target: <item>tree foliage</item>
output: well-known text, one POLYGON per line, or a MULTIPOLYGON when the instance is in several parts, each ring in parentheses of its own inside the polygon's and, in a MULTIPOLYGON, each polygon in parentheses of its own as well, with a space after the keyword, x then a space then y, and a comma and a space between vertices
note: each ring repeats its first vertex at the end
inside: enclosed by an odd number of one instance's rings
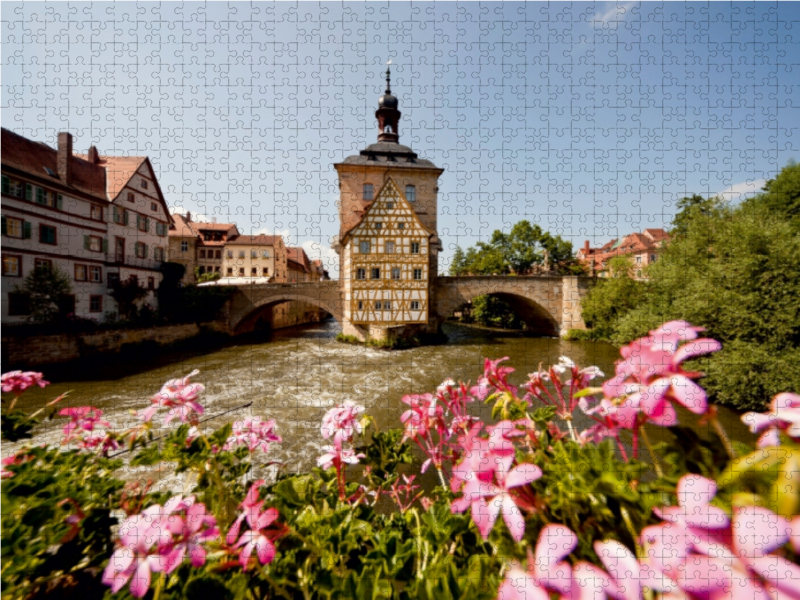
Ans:
POLYGON ((471 308, 471 316, 475 322, 485 326, 502 328, 507 329, 522 329, 523 322, 513 309, 513 308, 501 299, 490 295, 478 296, 473 300, 471 308))
POLYGON ((136 302, 145 297, 148 293, 147 289, 140 286, 137 279, 130 278, 123 281, 118 279, 112 282, 110 295, 116 300, 121 318, 130 318, 133 314, 136 308, 136 302))
POLYGON ((591 339, 608 340, 614 335, 614 328, 620 316, 635 308, 642 300, 644 284, 632 278, 633 264, 629 257, 620 256, 612 258, 609 262, 609 278, 599 279, 596 284, 582 300, 582 316, 585 323, 591 330, 591 339))
POLYGON ((571 243, 542 230, 541 227, 526 220, 522 220, 514 225, 508 234, 496 229, 487 243, 480 242, 464 251, 460 246, 456 247, 449 271, 450 275, 504 275, 509 274, 526 275, 538 268, 548 267, 560 274, 581 274, 583 270, 573 256, 571 243))
POLYGON ((59 316, 63 316, 65 300, 72 292, 71 280, 65 272, 56 267, 51 267, 38 266, 27 275, 22 285, 16 290, 27 295, 29 302, 30 314, 29 319, 36 323, 49 323, 55 321, 59 316))

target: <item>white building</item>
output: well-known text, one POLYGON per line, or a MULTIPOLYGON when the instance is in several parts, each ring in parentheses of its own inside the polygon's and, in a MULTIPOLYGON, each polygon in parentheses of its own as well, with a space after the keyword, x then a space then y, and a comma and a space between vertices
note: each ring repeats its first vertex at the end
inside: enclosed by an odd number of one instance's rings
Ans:
POLYGON ((93 145, 85 156, 74 154, 72 134, 59 132, 57 150, 2 128, 2 322, 9 323, 25 321, 28 310, 26 298, 15 290, 36 266, 61 269, 72 281, 73 294, 62 311, 100 321, 105 313, 117 313, 116 303, 109 294, 111 281, 132 278, 151 291, 144 301, 155 308, 157 304, 155 293, 161 279, 160 265, 166 258, 170 217, 152 166, 147 157, 101 157, 93 145))

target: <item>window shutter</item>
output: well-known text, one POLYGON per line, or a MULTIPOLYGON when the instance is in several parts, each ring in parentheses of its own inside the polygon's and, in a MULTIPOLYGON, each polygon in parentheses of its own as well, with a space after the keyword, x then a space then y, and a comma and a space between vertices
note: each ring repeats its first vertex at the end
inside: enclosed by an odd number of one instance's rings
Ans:
POLYGON ((60 210, 63 210, 63 198, 62 194, 57 194, 56 199, 56 208, 60 210))
POLYGON ((1 231, 2 235, 7 235, 7 220, 5 216, 2 216, 1 219, 2 223, 2 227, 1 231))
POLYGON ((124 210, 123 213, 123 223, 126 227, 129 223, 129 212, 126 210, 124 210))
POLYGON ((89 250, 90 246, 90 236, 86 235, 84 235, 84 244, 83 248, 86 250, 89 250))
POLYGON ((107 254, 108 252, 108 240, 107 238, 103 238, 102 245, 102 249, 103 253, 107 254))
POLYGON ((29 222, 23 222, 23 239, 31 239, 32 235, 32 224, 29 222))
POLYGON ((148 217, 144 217, 144 224, 145 232, 149 232, 149 219, 148 217))
POLYGON ((29 201, 33 201, 33 187, 31 184, 27 183, 25 185, 25 199, 29 201))
POLYGON ((10 182, 8 177, 4 175, 2 177, 2 193, 5 194, 9 194, 10 192, 10 182))

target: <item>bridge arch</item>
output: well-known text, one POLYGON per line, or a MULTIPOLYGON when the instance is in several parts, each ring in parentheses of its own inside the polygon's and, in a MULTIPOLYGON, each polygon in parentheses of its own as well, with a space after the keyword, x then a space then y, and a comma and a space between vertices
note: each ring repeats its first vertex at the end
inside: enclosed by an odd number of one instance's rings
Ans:
POLYGON ((563 284, 561 277, 529 277, 525 278, 487 276, 483 277, 441 277, 437 279, 437 316, 442 320, 452 317, 455 312, 479 296, 488 295, 499 298, 511 306, 532 332, 547 336, 557 336, 564 333, 564 321, 562 311, 563 284))

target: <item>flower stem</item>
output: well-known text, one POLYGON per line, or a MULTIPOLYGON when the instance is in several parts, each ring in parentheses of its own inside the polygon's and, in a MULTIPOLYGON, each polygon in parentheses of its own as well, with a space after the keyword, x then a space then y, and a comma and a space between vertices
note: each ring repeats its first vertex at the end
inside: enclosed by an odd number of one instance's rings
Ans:
POLYGON ((573 441, 577 443, 578 441, 574 428, 572 424, 572 419, 570 415, 569 417, 565 418, 567 425, 573 441))
POLYGON ((648 435, 646 431, 645 424, 642 424, 639 429, 642 439, 647 447, 653 461, 653 465, 659 478, 663 478, 663 471, 658 458, 649 439, 648 435))
POLYGON ((710 420, 713 427, 720 438, 730 458, 735 460, 737 454, 723 426, 717 417, 715 411, 710 420))

